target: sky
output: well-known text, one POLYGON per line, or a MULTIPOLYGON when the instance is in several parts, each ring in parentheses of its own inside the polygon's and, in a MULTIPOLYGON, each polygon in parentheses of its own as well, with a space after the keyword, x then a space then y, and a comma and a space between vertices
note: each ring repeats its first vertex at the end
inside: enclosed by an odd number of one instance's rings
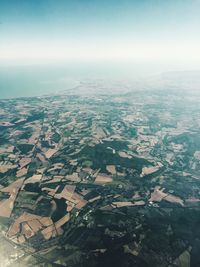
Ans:
POLYGON ((0 65, 13 64, 28 64, 63 62, 161 62, 187 65, 191 68, 200 67, 200 0, 194 0, 77 0, 0 0, 0 65))

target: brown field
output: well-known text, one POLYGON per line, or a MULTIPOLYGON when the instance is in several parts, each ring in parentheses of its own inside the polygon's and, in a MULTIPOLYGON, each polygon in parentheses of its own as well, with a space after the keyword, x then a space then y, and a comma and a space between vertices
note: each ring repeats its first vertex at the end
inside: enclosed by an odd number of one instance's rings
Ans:
POLYGON ((21 177, 27 174, 27 168, 23 168, 19 170, 18 170, 16 174, 17 177, 21 177))
POLYGON ((111 173, 112 175, 116 174, 116 169, 115 165, 107 165, 106 167, 107 171, 111 173))
POLYGON ((135 205, 131 202, 125 201, 127 202, 113 202, 112 204, 118 208, 128 206, 133 206, 135 205))
POLYGON ((42 229, 46 229, 53 224, 51 218, 47 217, 42 217, 37 215, 31 214, 25 212, 19 217, 18 217, 8 230, 7 235, 9 238, 17 236, 17 237, 16 241, 21 243, 25 242, 25 240, 31 237, 36 234, 36 233, 42 229))
POLYGON ((78 182, 81 180, 78 175, 78 173, 74 172, 74 173, 70 175, 66 175, 65 178, 66 179, 71 181, 78 182))
POLYGON ((102 174, 98 174, 94 182, 94 183, 99 184, 103 184, 110 183, 114 180, 112 178, 106 175, 102 174))
POLYGON ((141 177, 146 176, 144 175, 149 175, 159 170, 159 166, 154 166, 156 167, 143 167, 142 170, 141 177))
POLYGON ((52 157, 58 150, 59 149, 49 149, 45 154, 46 158, 48 159, 52 157))
POLYGON ((176 203, 181 205, 183 206, 184 204, 182 199, 178 197, 171 194, 165 193, 162 191, 165 189, 161 189, 160 191, 159 187, 157 187, 153 190, 155 191, 151 193, 151 198, 148 200, 151 202, 159 202, 164 199, 165 200, 172 203, 176 203))
POLYGON ((19 190, 21 187, 24 181, 24 179, 19 179, 7 187, 0 189, 1 192, 9 193, 10 195, 10 197, 8 199, 0 201, 0 216, 9 218, 11 215, 14 205, 15 200, 19 190))
POLYGON ((32 183, 39 182, 41 181, 42 177, 42 175, 40 174, 38 175, 33 175, 33 176, 28 178, 28 179, 25 180, 24 184, 32 183))
POLYGON ((6 173, 8 170, 17 168, 17 165, 15 164, 10 164, 12 163, 6 164, 5 164, 2 162, 1 161, 0 168, 0 173, 6 173))
POLYGON ((20 167, 23 168, 28 165, 31 161, 31 158, 22 158, 19 162, 20 167))

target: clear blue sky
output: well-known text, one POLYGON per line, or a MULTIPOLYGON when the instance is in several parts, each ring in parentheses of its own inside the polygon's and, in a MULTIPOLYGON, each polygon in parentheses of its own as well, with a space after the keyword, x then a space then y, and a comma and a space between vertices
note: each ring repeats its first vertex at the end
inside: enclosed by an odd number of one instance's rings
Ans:
POLYGON ((108 60, 117 61, 151 60, 164 61, 189 61, 199 65, 200 61, 200 1, 198 0, 0 0, 0 61, 3 62, 11 61, 22 62, 30 61, 35 63, 61 61, 104 61, 108 60))

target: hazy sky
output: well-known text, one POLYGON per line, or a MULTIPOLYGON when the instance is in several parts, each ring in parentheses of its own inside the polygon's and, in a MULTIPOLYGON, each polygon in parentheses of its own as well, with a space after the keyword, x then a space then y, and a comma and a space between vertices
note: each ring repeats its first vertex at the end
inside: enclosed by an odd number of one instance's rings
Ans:
POLYGON ((0 64, 6 64, 9 62, 25 63, 27 62, 40 63, 60 61, 88 61, 121 61, 127 62, 135 61, 188 62, 192 65, 200 65, 200 0, 0 0, 0 64))

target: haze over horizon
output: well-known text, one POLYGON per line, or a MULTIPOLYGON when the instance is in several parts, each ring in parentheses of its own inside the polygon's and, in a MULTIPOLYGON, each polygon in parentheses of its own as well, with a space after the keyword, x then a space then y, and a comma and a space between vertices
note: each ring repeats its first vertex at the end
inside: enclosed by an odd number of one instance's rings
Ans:
POLYGON ((11 0, 0 0, 0 78, 1 98, 6 98, 22 96, 32 96, 57 92, 73 87, 77 82, 89 79, 120 80, 127 82, 139 79, 141 80, 159 75, 166 72, 183 71, 200 71, 200 55, 199 51, 200 43, 200 21, 199 17, 200 1, 196 0, 171 0, 167 1, 159 0, 112 0, 108 1, 104 0, 11 0))
POLYGON ((199 0, 193 0, 189 1, 183 0, 170 1, 143 0, 139 1, 133 0, 127 0, 123 1, 89 0, 84 1, 76 0, 72 1, 56 0, 1 0, 0 5, 0 66, 13 65, 22 65, 68 63, 90 63, 107 64, 108 62, 112 64, 151 64, 164 65, 166 70, 187 70, 200 69, 200 55, 199 51, 200 43, 200 36, 199 32, 200 24, 199 16, 200 4, 199 0))

